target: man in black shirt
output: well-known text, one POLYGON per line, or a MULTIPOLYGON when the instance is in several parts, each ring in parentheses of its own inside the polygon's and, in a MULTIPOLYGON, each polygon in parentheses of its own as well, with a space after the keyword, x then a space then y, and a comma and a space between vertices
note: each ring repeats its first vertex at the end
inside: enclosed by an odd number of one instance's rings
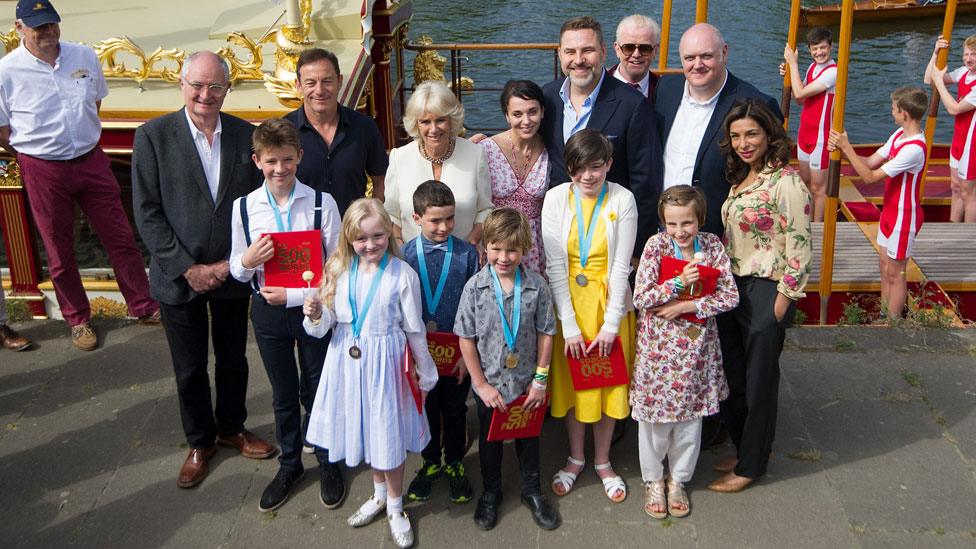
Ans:
POLYGON ((338 98, 342 83, 337 56, 323 49, 316 48, 303 52, 298 60, 296 68, 298 86, 305 98, 303 106, 285 116, 298 128, 304 153, 296 175, 301 182, 317 190, 327 192, 336 200, 340 214, 344 214, 351 202, 366 195, 367 173, 373 182, 373 197, 383 200, 383 184, 388 162, 385 145, 375 122, 369 117, 349 108, 339 105, 338 98))

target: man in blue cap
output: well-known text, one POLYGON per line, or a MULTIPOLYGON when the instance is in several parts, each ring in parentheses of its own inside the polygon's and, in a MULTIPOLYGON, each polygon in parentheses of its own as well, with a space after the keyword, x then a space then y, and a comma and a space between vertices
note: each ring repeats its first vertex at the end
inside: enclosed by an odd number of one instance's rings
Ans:
POLYGON ((48 256, 48 267, 62 315, 71 327, 72 341, 76 348, 87 351, 97 347, 97 337, 90 324, 90 305, 82 283, 74 251, 74 222, 76 203, 88 219, 108 253, 119 287, 128 305, 130 314, 146 323, 159 324, 159 304, 151 298, 144 263, 121 203, 119 185, 111 170, 111 161, 98 145, 102 129, 98 114, 101 101, 109 93, 100 63, 90 47, 60 41, 60 16, 48 0, 18 0, 15 27, 22 38, 21 46, 0 59, 0 145, 16 157, 20 167, 32 212, 48 256))

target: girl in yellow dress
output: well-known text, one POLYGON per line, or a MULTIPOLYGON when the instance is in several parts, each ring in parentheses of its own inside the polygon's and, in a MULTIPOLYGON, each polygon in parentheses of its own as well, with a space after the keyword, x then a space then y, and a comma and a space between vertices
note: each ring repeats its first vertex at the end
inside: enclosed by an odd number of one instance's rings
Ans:
POLYGON ((637 212, 634 197, 629 190, 605 179, 612 163, 612 146, 607 138, 595 130, 585 129, 573 135, 565 145, 565 165, 573 181, 551 189, 546 195, 542 212, 542 228, 548 276, 556 305, 560 331, 555 338, 550 377, 552 416, 566 418, 570 452, 566 466, 553 476, 552 491, 559 496, 568 494, 585 465, 584 446, 586 424, 593 424, 595 471, 602 481, 608 498, 615 502, 623 501, 627 496, 626 484, 611 468, 609 454, 615 421, 629 416, 628 384, 575 391, 569 374, 567 356, 578 358, 595 352, 607 357, 615 340, 620 337, 629 375, 632 368, 635 326, 631 291, 628 281, 637 228, 637 212))

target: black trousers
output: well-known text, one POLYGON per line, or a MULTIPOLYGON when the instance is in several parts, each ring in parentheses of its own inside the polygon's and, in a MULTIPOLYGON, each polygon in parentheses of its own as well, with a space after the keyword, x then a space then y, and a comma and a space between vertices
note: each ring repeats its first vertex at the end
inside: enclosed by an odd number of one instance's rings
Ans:
POLYGON ((786 328, 791 324, 795 311, 795 303, 791 303, 782 321, 777 321, 774 312, 774 305, 777 294, 777 282, 768 279, 749 277, 734 277, 740 296, 740 303, 736 309, 720 315, 717 319, 723 357, 723 364, 730 391, 729 398, 721 403, 720 413, 737 448, 738 463, 734 470, 737 475, 756 479, 766 473, 770 453, 775 436, 780 372, 779 361, 784 342, 786 328))
MULTIPOLYGON (((504 443, 500 441, 488 442, 487 437, 490 426, 493 409, 486 406, 476 394, 475 399, 478 415, 480 429, 479 442, 479 456, 484 492, 500 493, 502 488, 501 471, 504 443)), ((540 471, 540 446, 538 437, 516 439, 515 443, 522 483, 522 493, 526 495, 541 495, 540 471)))
MULTIPOLYGON (((297 471, 303 470, 301 453, 309 418, 320 379, 330 335, 320 339, 306 334, 302 324, 304 318, 300 307, 271 306, 261 295, 254 294, 252 298, 251 317, 257 343, 271 386, 277 440, 281 450, 279 462, 282 469, 297 471), (297 345, 298 355, 297 364, 295 350, 297 345)), ((320 463, 328 463, 328 455, 326 449, 316 448, 316 457, 320 463)))
POLYGON ((248 298, 216 299, 203 294, 188 302, 178 305, 160 304, 162 321, 170 350, 175 375, 182 422, 187 442, 192 448, 208 448, 214 446, 217 434, 231 435, 242 432, 247 415, 245 405, 248 371, 246 356, 248 298), (216 407, 212 401, 208 370, 209 347, 208 334, 213 337, 216 407))
POLYGON ((467 398, 471 385, 470 376, 466 376, 460 385, 455 377, 440 377, 435 386, 427 396, 425 406, 431 433, 431 440, 422 452, 423 459, 440 464, 442 447, 443 447, 444 463, 448 464, 460 461, 464 456, 467 434, 466 426, 467 398))

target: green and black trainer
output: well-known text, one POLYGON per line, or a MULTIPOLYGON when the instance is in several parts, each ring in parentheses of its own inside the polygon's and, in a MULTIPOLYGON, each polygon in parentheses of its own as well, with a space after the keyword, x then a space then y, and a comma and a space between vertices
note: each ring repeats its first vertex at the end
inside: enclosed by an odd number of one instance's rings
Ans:
POLYGON ((410 500, 417 501, 427 501, 431 494, 433 481, 440 477, 444 468, 441 464, 424 460, 421 468, 417 470, 417 474, 408 487, 407 496, 410 500))
POLYGON ((444 470, 450 482, 450 488, 449 492, 451 501, 455 503, 465 503, 471 501, 473 494, 473 489, 471 484, 465 473, 465 469, 462 463, 459 461, 444 466, 444 470))

